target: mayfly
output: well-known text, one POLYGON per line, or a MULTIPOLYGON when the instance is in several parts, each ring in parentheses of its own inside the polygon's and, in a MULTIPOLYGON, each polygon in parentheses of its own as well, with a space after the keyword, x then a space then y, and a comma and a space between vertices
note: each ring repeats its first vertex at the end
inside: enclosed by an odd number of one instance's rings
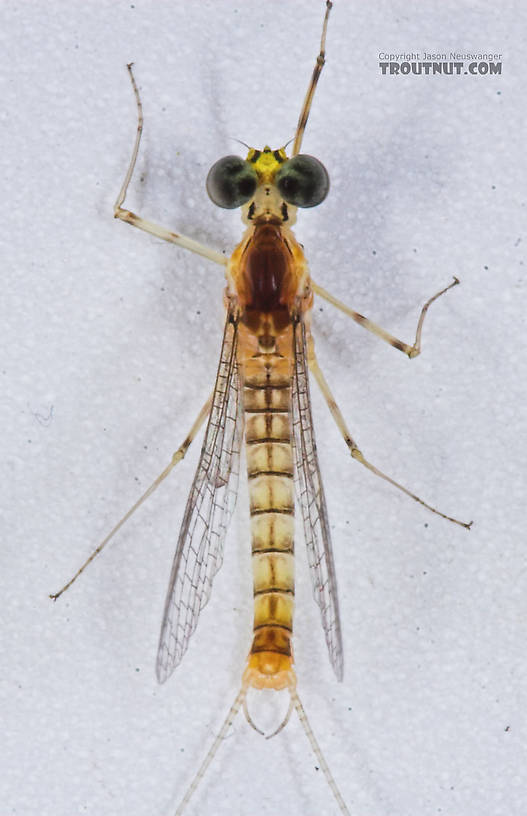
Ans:
POLYGON ((294 596, 294 499, 302 517, 314 597, 319 607, 330 660, 338 681, 343 678, 343 653, 335 571, 324 492, 320 475, 311 414, 308 368, 314 376, 353 458, 436 514, 468 528, 468 524, 439 512, 376 468, 363 455, 348 430, 317 361, 310 326, 314 294, 321 296, 362 326, 412 358, 420 353, 423 321, 431 303, 458 283, 457 279, 426 302, 420 313, 414 345, 406 344, 340 302, 311 279, 302 249, 292 231, 298 208, 311 208, 323 202, 329 190, 328 173, 319 160, 300 151, 315 90, 325 62, 326 31, 332 3, 327 0, 319 52, 297 125, 290 157, 284 148, 249 149, 246 158, 230 155, 215 162, 208 174, 206 189, 213 203, 224 208, 240 208, 246 231, 230 258, 191 239, 143 219, 123 206, 137 159, 143 125, 142 105, 131 65, 127 67, 138 109, 138 127, 130 164, 115 205, 114 217, 226 267, 225 299, 226 317, 219 365, 214 388, 186 438, 167 467, 88 558, 71 580, 51 598, 56 599, 71 585, 132 514, 147 499, 183 457, 202 424, 207 421, 205 437, 179 535, 164 610, 157 659, 157 678, 164 683, 184 656, 202 610, 210 598, 213 580, 222 563, 224 539, 234 507, 243 437, 245 445, 249 485, 254 599, 254 626, 253 639, 239 691, 218 734, 175 813, 179 816, 186 806, 225 737, 240 708, 256 731, 247 707, 248 689, 288 690, 290 708, 271 736, 281 731, 295 709, 342 814, 350 814, 312 730, 298 694, 292 647, 294 596))

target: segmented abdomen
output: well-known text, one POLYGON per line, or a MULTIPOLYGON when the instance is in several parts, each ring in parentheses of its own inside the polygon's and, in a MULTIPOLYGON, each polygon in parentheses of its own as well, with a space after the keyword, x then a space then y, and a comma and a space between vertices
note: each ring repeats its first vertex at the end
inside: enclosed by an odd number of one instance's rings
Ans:
POLYGON ((291 665, 292 657, 291 647, 294 601, 294 494, 290 420, 291 373, 289 360, 276 354, 263 354, 246 361, 244 375, 244 407, 246 415, 246 443, 250 501, 254 595, 254 637, 251 649, 252 662, 262 674, 273 675, 291 665))

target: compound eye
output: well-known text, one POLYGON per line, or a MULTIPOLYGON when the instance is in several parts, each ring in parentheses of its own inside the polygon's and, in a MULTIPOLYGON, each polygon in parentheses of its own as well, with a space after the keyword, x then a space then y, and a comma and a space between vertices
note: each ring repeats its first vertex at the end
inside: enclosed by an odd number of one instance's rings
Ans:
POLYGON ((285 162, 278 171, 275 177, 275 183, 282 198, 288 203, 297 207, 307 208, 316 206, 324 200, 329 190, 329 176, 324 166, 319 160, 312 156, 304 154, 298 154, 285 162))
POLYGON ((212 202, 221 207, 231 209, 241 206, 251 199, 257 187, 258 179, 256 172, 249 162, 235 155, 231 155, 220 159, 212 166, 207 176, 206 185, 207 192, 212 202))

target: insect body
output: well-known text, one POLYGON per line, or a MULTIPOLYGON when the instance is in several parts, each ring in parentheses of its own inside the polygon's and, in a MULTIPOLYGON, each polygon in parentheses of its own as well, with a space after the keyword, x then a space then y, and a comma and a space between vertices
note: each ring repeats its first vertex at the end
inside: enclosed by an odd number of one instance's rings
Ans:
MULTIPOLYGON (((325 517, 324 497, 319 483, 316 487, 306 470, 310 466, 318 471, 310 418, 299 415, 310 404, 300 405, 300 391, 307 388, 306 355, 305 347, 308 316, 313 299, 306 262, 301 248, 286 223, 294 223, 296 207, 290 202, 302 198, 310 207, 324 198, 328 188, 327 172, 315 158, 300 155, 288 161, 283 150, 272 151, 266 146, 262 152, 251 150, 246 161, 253 173, 256 186, 244 208, 244 219, 248 225, 247 233, 232 255, 227 270, 228 319, 233 323, 233 334, 237 335, 237 360, 239 381, 243 384, 243 402, 247 466, 249 482, 255 603, 254 616, 254 638, 246 674, 247 683, 256 687, 284 688, 295 686, 291 642, 294 596, 293 534, 294 526, 293 450, 297 451, 296 470, 302 473, 318 518, 325 517)), ((314 589, 325 617, 329 616, 331 604, 337 604, 334 571, 331 567, 331 584, 327 587, 317 581, 314 589)), ((325 528, 316 544, 318 561, 331 562, 329 538, 325 528)), ((208 179, 224 171, 222 159, 211 171, 208 179)), ((334 625, 338 617, 334 608, 331 617, 334 625)))
POLYGON ((423 320, 431 302, 458 283, 457 279, 426 302, 420 313, 414 345, 406 344, 346 306, 312 281, 302 249, 292 231, 298 208, 315 206, 323 201, 330 187, 327 172, 317 159, 299 152, 317 82, 324 64, 326 29, 332 3, 327 0, 320 49, 297 127, 290 158, 284 148, 250 149, 245 159, 229 155, 212 165, 206 187, 213 202, 224 208, 240 207, 247 230, 228 261, 218 252, 142 218, 123 207, 137 157, 143 123, 141 102, 131 66, 129 72, 138 107, 138 129, 130 165, 115 205, 114 216, 152 234, 197 253, 225 267, 227 282, 225 293, 226 321, 215 387, 186 438, 166 468, 60 591, 51 597, 56 599, 72 584, 136 509, 147 499, 183 457, 201 425, 207 420, 205 438, 181 527, 166 600, 157 659, 157 676, 161 682, 167 679, 183 657, 203 607, 210 597, 213 579, 222 562, 224 538, 236 498, 236 487, 244 430, 249 484, 254 598, 254 624, 253 639, 239 692, 219 733, 176 812, 181 815, 241 707, 254 728, 246 703, 249 688, 288 690, 291 706, 275 734, 285 725, 294 707, 342 814, 349 813, 316 740, 297 693, 292 644, 294 600, 294 500, 301 513, 315 600, 319 607, 331 663, 339 681, 344 671, 335 572, 324 493, 319 469, 311 415, 308 370, 314 375, 353 458, 436 514, 465 527, 471 527, 438 511, 373 466, 363 455, 349 431, 316 360, 309 324, 314 294, 322 296, 361 325, 412 358, 419 354, 423 320))
POLYGON ((329 188, 328 172, 316 158, 299 154, 289 159, 283 149, 271 150, 267 145, 262 151, 251 149, 245 160, 232 155, 218 161, 210 170, 206 186, 213 201, 223 207, 241 206, 246 233, 228 261, 225 298, 227 315, 220 364, 202 453, 184 517, 166 603, 157 664, 159 680, 165 680, 182 657, 202 607, 208 599, 234 497, 228 481, 237 475, 242 429, 244 425, 250 503, 254 599, 254 634, 240 693, 225 723, 229 724, 242 703, 252 725, 245 698, 249 688, 288 690, 292 701, 281 730, 295 706, 343 813, 348 812, 312 733, 297 694, 292 647, 294 596, 294 477, 296 473, 315 596, 320 608, 330 657, 339 680, 342 676, 342 649, 335 574, 324 497, 312 427, 307 366, 310 337, 309 318, 314 298, 305 257, 289 226, 296 221, 296 206, 314 206, 324 199, 329 188))

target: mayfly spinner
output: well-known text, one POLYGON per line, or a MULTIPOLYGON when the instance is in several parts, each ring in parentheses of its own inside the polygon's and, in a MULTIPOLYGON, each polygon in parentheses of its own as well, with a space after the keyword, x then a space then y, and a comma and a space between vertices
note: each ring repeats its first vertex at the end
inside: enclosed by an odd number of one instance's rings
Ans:
POLYGON ((223 208, 240 208, 246 229, 231 258, 138 216, 122 206, 136 163, 143 124, 142 107, 131 64, 128 69, 138 108, 138 126, 131 161, 115 205, 115 217, 224 266, 227 282, 225 293, 226 320, 215 388, 169 465, 90 556, 71 580, 51 598, 56 599, 71 585, 132 514, 146 500, 183 457, 202 424, 207 420, 205 438, 179 535, 165 604, 157 660, 157 678, 164 683, 184 656, 202 608, 208 603, 214 577, 222 563, 224 538, 234 508, 241 447, 245 441, 249 485, 254 596, 253 639, 239 691, 218 734, 175 813, 181 815, 241 707, 253 727, 247 706, 248 689, 286 690, 290 699, 288 712, 274 734, 284 728, 294 708, 342 814, 349 814, 309 723, 298 694, 292 647, 294 599, 294 499, 302 517, 315 602, 319 607, 331 664, 339 681, 343 675, 343 654, 335 572, 323 486, 320 475, 311 414, 308 368, 313 375, 354 459, 435 513, 465 527, 471 526, 437 511, 367 461, 350 434, 317 361, 310 329, 314 293, 322 297, 367 329, 412 358, 419 354, 423 321, 431 302, 458 283, 457 279, 425 303, 420 314, 414 345, 405 344, 336 299, 312 281, 302 249, 292 231, 298 208, 311 208, 323 202, 329 190, 329 176, 319 160, 300 151, 315 90, 325 61, 326 30, 332 3, 327 0, 319 52, 300 115, 289 158, 284 147, 251 149, 245 158, 231 155, 217 161, 208 173, 207 192, 214 203, 223 208))

